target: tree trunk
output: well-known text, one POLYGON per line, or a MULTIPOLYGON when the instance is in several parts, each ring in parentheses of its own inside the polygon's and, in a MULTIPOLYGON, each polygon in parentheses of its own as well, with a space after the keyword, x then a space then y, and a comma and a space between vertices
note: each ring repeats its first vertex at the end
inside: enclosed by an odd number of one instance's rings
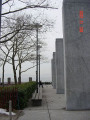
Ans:
POLYGON ((19 63, 19 84, 21 84, 21 63, 19 63))
POLYGON ((4 88, 4 70, 5 64, 4 62, 2 69, 2 84, 4 88))
POLYGON ((17 78, 15 66, 14 59, 14 57, 12 57, 12 61, 13 71, 15 84, 17 85, 17 78))

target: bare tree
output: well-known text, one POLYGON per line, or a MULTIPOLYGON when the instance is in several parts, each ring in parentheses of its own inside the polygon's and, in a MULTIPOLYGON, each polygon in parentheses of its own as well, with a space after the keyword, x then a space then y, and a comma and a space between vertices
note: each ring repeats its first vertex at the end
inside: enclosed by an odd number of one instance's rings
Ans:
MULTIPOLYGON (((38 1, 34 0, 7 0, 3 1, 2 5, 2 9, 6 7, 8 9, 3 11, 5 12, 2 13, 2 21, 6 20, 4 19, 7 18, 7 20, 11 21, 15 19, 14 18, 13 16, 12 18, 10 13, 15 14, 13 13, 18 13, 19 11, 23 11, 27 9, 31 9, 29 8, 34 9, 39 8, 43 8, 48 9, 46 8, 54 9, 58 9, 53 7, 55 6, 50 6, 50 2, 47 1, 49 0, 36 0, 38 1), (17 4, 21 5, 20 6, 20 7, 17 8, 17 4)), ((16 29, 12 31, 6 33, 6 31, 4 35, 3 33, 2 31, 2 34, 1 38, 0 43, 4 43, 9 41, 15 37, 21 29, 22 28, 16 29)), ((5 27, 3 27, 3 24, 5 24, 4 22, 2 25, 2 30, 3 31, 3 29, 7 28, 7 26, 5 27)), ((12 22, 8 23, 9 24, 12 22)))
POLYGON ((13 46, 9 47, 8 48, 7 44, 4 43, 2 47, 0 47, 0 53, 1 51, 3 55, 0 57, 0 61, 2 61, 2 84, 4 88, 4 76, 5 70, 5 66, 7 62, 8 61, 9 61, 8 57, 11 49, 12 49, 13 46))
MULTIPOLYGON (((8 52, 7 51, 7 55, 3 50, 2 48, 2 51, 4 54, 5 55, 3 65, 3 75, 2 80, 4 85, 4 69, 6 62, 10 63, 12 65, 14 77, 15 84, 17 84, 17 69, 19 69, 19 80, 21 84, 21 74, 34 67, 35 65, 26 69, 27 70, 22 70, 22 64, 28 61, 35 61, 36 59, 35 55, 36 47, 36 28, 34 27, 37 21, 35 20, 37 19, 32 19, 32 16, 28 15, 24 16, 17 16, 11 17, 14 19, 7 19, 6 17, 6 21, 5 19, 3 27, 2 29, 4 29, 2 38, 3 40, 4 41, 8 41, 7 43, 5 42, 4 44, 4 48, 5 46, 8 52), (9 44, 9 49, 7 45, 9 44), (8 30, 8 34, 7 32, 8 30)), ((38 23, 43 25, 42 29, 38 32, 41 34, 47 31, 48 28, 52 27, 52 22, 47 20, 42 20, 42 21, 38 23)), ((41 43, 43 43, 42 41, 41 43)))

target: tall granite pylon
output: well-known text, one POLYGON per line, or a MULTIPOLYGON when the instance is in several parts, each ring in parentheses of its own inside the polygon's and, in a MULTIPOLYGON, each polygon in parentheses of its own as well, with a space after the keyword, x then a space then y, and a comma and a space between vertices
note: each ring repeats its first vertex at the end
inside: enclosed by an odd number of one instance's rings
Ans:
POLYGON ((63 39, 61 38, 57 38, 56 41, 56 93, 59 94, 64 94, 64 59, 63 46, 63 39))
POLYGON ((66 109, 69 110, 77 110, 90 109, 90 0, 63 0, 63 18, 64 42, 64 64, 65 87, 66 103, 66 109))
POLYGON ((53 70, 53 59, 51 59, 51 71, 52 81, 52 85, 54 88, 54 82, 53 73, 54 75, 53 70))
POLYGON ((51 67, 52 71, 51 69, 52 73, 52 84, 54 89, 56 89, 56 61, 55 57, 56 53, 54 51, 53 53, 53 59, 51 61, 51 67))
POLYGON ((53 86, 55 90, 56 88, 56 58, 55 60, 56 56, 56 52, 53 52, 53 77, 54 85, 53 86))

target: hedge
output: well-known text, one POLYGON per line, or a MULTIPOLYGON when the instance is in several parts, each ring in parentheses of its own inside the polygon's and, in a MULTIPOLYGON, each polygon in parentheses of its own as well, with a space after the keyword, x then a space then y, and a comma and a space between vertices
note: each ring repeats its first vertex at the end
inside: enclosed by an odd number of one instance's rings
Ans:
POLYGON ((25 83, 18 85, 14 86, 16 85, 13 86, 5 87, 1 89, 0 90, 0 101, 2 101, 3 105, 2 107, 5 108, 6 107, 8 109, 9 100, 11 99, 12 100, 13 108, 14 109, 22 109, 26 107, 29 99, 31 98, 33 92, 35 91, 36 87, 36 82, 27 82, 29 83, 25 83), (15 102, 14 98, 15 100, 14 96, 15 98, 14 94, 15 96, 16 94, 16 102, 15 102), (15 87, 16 91, 14 89, 15 87))
POLYGON ((35 91, 36 87, 36 82, 31 82, 27 83, 19 85, 18 90, 18 97, 17 101, 18 99, 17 104, 18 102, 17 107, 17 108, 22 109, 26 107, 28 102, 29 98, 31 98, 33 92, 35 91))

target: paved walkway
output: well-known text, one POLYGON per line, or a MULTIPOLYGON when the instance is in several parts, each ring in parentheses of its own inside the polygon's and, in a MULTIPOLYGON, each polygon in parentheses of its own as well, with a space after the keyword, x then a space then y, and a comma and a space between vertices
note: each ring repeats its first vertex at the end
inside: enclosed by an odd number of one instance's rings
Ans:
POLYGON ((23 114, 17 119, 20 120, 90 120, 90 111, 66 111, 65 108, 65 98, 64 98, 65 96, 61 94, 60 96, 60 94, 56 94, 55 88, 54 90, 52 87, 53 86, 44 86, 43 91, 43 101, 42 106, 38 107, 33 107, 29 105, 29 107, 23 110, 23 114))

